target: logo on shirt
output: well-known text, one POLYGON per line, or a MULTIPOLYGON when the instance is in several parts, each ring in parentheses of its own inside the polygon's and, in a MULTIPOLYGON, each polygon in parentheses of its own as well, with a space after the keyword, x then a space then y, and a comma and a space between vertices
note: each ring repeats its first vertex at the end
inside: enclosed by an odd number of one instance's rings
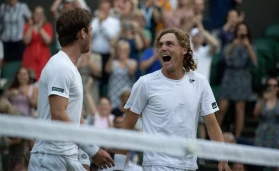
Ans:
POLYGON ((213 109, 217 108, 217 103, 215 101, 213 104, 212 102, 212 107, 213 109))
POLYGON ((87 155, 86 154, 82 154, 81 158, 83 159, 87 159, 87 155))
POLYGON ((56 87, 52 87, 52 91, 55 91, 63 93, 64 91, 64 89, 56 87))
POLYGON ((196 80, 193 79, 189 79, 189 82, 192 83, 196 80))

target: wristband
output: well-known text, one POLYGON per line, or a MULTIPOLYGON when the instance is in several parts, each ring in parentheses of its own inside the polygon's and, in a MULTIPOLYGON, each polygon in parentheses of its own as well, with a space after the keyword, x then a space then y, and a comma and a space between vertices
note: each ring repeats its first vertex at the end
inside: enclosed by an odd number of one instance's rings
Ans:
POLYGON ((99 147, 97 145, 93 144, 89 145, 79 144, 79 147, 91 157, 95 156, 99 149, 99 147))
POLYGON ((115 154, 114 158, 115 166, 114 165, 113 170, 124 170, 124 169, 126 162, 127 156, 125 155, 119 154, 115 154))

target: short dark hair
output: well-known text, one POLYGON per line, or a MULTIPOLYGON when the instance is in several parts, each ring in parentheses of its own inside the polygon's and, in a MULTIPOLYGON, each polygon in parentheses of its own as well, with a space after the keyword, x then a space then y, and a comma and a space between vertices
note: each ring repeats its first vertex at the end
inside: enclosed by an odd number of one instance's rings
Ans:
POLYGON ((56 23, 56 30, 58 35, 58 39, 61 46, 67 46, 72 44, 78 39, 77 34, 83 28, 84 28, 86 33, 88 33, 88 28, 91 23, 92 19, 92 14, 88 11, 84 9, 78 8, 74 8, 76 9, 67 9, 62 11, 56 23))

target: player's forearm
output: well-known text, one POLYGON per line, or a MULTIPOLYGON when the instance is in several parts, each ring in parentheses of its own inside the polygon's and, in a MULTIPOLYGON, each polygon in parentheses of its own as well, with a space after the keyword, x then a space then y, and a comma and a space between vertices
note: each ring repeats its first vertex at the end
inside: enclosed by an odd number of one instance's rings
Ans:
POLYGON ((207 127, 208 134, 210 138, 210 140, 222 142, 224 141, 222 132, 220 128, 220 127, 217 122, 214 124, 212 124, 208 126, 207 127))
POLYGON ((56 111, 58 112, 52 112, 51 115, 51 119, 54 120, 65 122, 72 122, 71 118, 67 115, 66 111, 62 112, 56 111))

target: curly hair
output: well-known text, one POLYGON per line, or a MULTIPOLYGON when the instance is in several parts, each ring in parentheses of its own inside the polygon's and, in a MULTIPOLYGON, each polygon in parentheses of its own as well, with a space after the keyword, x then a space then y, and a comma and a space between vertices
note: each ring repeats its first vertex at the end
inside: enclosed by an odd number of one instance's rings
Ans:
POLYGON ((193 57, 193 53, 190 44, 190 40, 189 35, 185 33, 185 32, 180 29, 170 28, 171 29, 166 29, 161 32, 157 37, 155 41, 155 47, 158 49, 160 46, 160 40, 163 35, 170 33, 174 34, 176 37, 180 46, 187 49, 187 53, 184 55, 183 64, 184 69, 188 72, 190 70, 194 70, 198 67, 197 66, 195 62, 193 57))

